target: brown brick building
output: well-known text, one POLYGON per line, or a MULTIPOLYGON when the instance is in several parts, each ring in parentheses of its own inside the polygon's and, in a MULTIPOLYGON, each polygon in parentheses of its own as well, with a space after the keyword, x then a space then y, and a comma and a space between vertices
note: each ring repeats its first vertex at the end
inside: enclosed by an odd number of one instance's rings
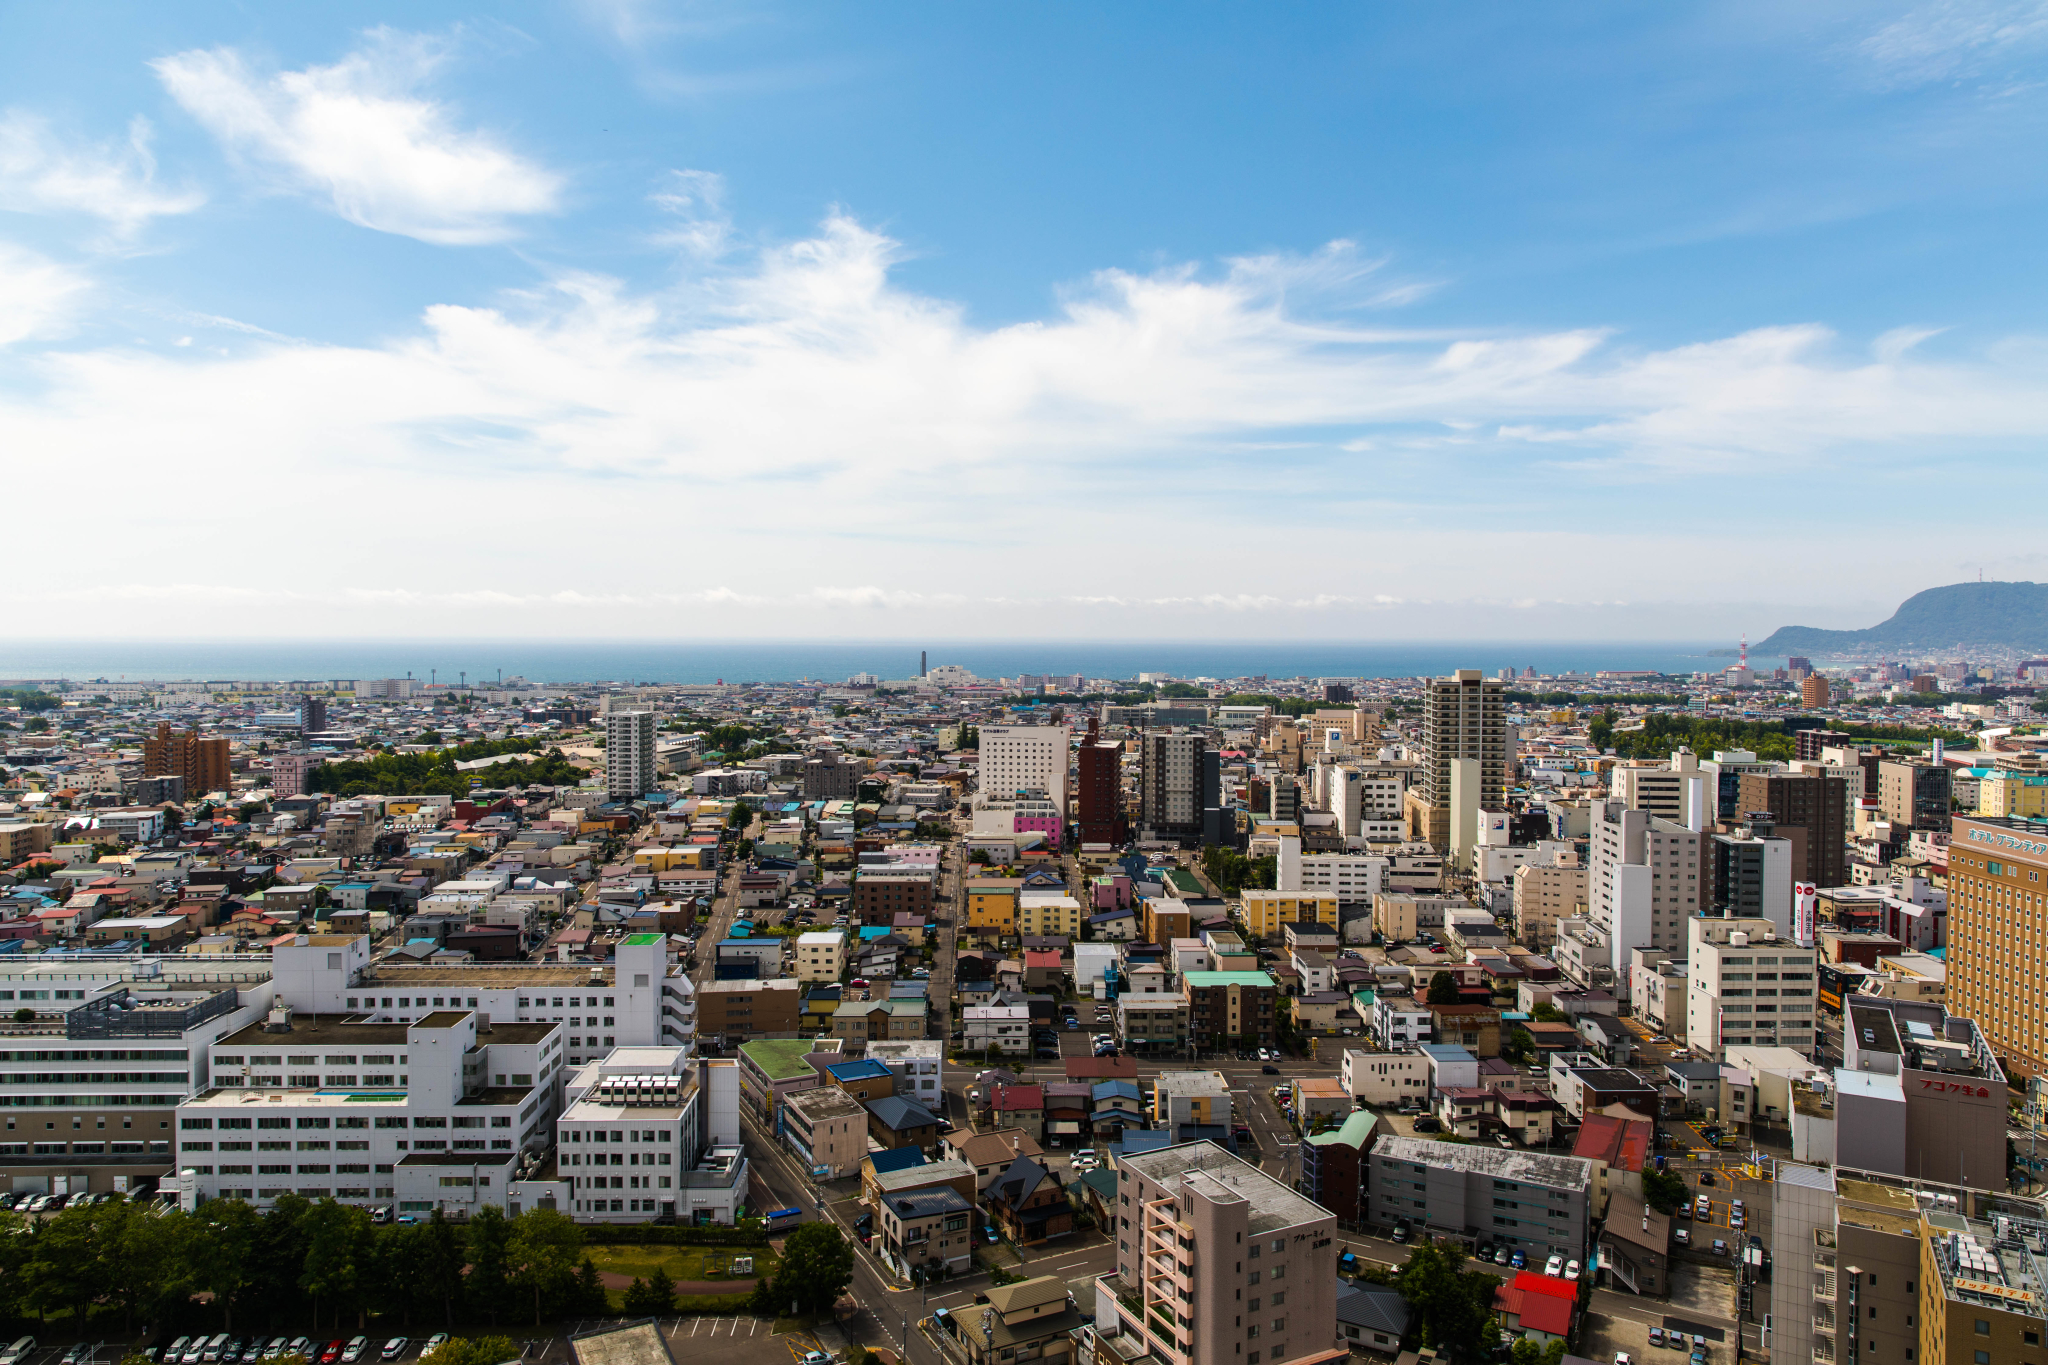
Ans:
POLYGON ((175 734, 168 722, 160 722, 154 736, 145 738, 143 776, 148 777, 175 775, 183 777, 186 798, 195 800, 211 792, 228 790, 230 786, 229 740, 224 737, 204 738, 195 731, 175 734))
POLYGON ((708 1041, 721 1040, 735 1044, 757 1038, 796 1038, 801 1000, 800 984, 791 978, 771 980, 716 980, 700 986, 696 995, 698 1012, 697 1035, 708 1041))
MULTIPOLYGON (((1807 881, 1820 888, 1846 885, 1846 803, 1843 782, 1851 779, 1814 776, 1747 773, 1740 775, 1738 795, 1741 816, 1767 812, 1771 819, 1771 836, 1788 839, 1792 846, 1792 874, 1795 881, 1807 881)), ((1862 796, 1860 789, 1848 795, 1862 796)))
POLYGON ((934 874, 927 870, 900 868, 862 869, 853 886, 853 914, 859 924, 892 926, 898 913, 911 913, 921 922, 931 915, 934 905, 934 874))
POLYGON ((1263 972, 1189 972, 1183 974, 1183 995, 1189 1010, 1188 1025, 1190 1037, 1197 1046, 1227 1047, 1232 1040, 1240 1040, 1247 1046, 1273 1046, 1277 1042, 1274 1010, 1279 991, 1272 978, 1263 972))

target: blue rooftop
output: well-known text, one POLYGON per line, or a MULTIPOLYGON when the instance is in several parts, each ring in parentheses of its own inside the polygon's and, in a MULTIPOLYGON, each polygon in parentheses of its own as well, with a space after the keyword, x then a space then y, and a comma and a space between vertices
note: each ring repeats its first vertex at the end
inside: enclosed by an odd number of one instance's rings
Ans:
POLYGON ((864 1059, 831 1065, 826 1070, 838 1081, 855 1081, 879 1079, 894 1076, 892 1070, 882 1062, 864 1059))

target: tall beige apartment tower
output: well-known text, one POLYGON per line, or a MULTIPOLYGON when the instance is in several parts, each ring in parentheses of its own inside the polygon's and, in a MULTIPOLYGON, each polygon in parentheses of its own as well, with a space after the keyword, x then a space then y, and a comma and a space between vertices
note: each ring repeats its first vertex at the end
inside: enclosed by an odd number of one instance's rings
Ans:
POLYGON ((1419 785, 1408 794, 1406 809, 1410 835, 1446 849, 1452 844, 1454 795, 1463 797, 1472 809, 1504 806, 1511 773, 1502 682, 1485 678, 1479 669, 1463 669, 1448 677, 1430 680, 1425 691, 1422 740, 1426 756, 1419 785), (1461 782, 1459 792, 1453 793, 1454 760, 1473 760, 1477 765, 1476 790, 1461 782))

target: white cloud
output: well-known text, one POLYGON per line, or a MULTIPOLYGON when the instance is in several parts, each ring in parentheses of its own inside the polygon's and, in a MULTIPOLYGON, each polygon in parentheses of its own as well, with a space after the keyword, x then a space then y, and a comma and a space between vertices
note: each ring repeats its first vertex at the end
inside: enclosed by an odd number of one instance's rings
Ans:
MULTIPOLYGON (((201 347, 44 350, 0 392, 0 450, 31 452, 9 494, 59 498, 86 466, 127 495, 94 514, 106 548, 90 566, 21 580, 17 599, 155 579, 148 531, 172 518, 201 545, 246 537, 246 505, 216 491, 257 482, 277 505, 319 509, 308 546, 346 547, 350 588, 309 590, 301 625, 371 633, 432 628, 456 607, 475 630, 856 632, 860 621, 957 622, 959 631, 1065 630, 1081 611, 1108 629, 1172 619, 1237 631, 1442 629, 1446 603, 1496 598, 1503 563, 1574 582, 1626 562, 1631 602, 1700 596, 1699 562, 1746 563, 1720 525, 1690 542, 1663 525, 1619 531, 1584 504, 1624 479, 1662 480, 1679 490, 1705 470, 1748 497, 1855 462, 1868 487, 1887 469, 1918 477, 1940 450, 1939 489, 1969 482, 1972 450, 2035 447, 2048 432, 2048 356, 2032 346, 1929 360, 1899 335, 1853 348, 1816 325, 1773 327, 1661 350, 1629 350, 1599 330, 1458 335, 1334 322, 1363 286, 1343 254, 1098 276, 1043 321, 977 327, 955 305, 893 284, 896 243, 842 216, 808 240, 708 268, 677 291, 641 293, 595 276, 564 275, 499 307, 434 306, 411 333, 380 344, 339 345, 238 334, 224 357, 201 347)), ((29 281, 14 335, 46 332, 76 283, 30 258, 0 279, 29 281)), ((228 601, 178 597, 161 620, 216 631, 244 618, 228 601)), ((1816 571, 1840 577, 1851 562, 1802 534, 1816 571)), ((2006 477, 2004 506, 2030 506, 2031 467, 2006 477)))
POLYGON ((119 240, 131 238, 154 217, 189 213, 204 205, 205 195, 194 189, 173 189, 157 184, 150 123, 139 116, 131 122, 125 145, 97 145, 69 142, 58 136, 43 119, 19 109, 0 114, 0 206, 19 212, 48 213, 81 213, 104 220, 119 240))
POLYGON ((20 248, 0 242, 0 345, 49 335, 59 330, 89 286, 84 278, 73 271, 20 248))
POLYGON ((258 76, 233 49, 193 50, 157 60, 153 66, 172 96, 232 152, 291 187, 325 198, 337 214, 362 226, 441 244, 498 242, 514 234, 511 218, 551 212, 558 206, 563 182, 554 172, 505 148, 489 133, 460 128, 450 107, 419 93, 445 59, 445 45, 423 37, 377 30, 364 47, 335 64, 258 76))
POLYGON ((659 244, 675 247, 693 256, 710 260, 724 253, 732 226, 725 204, 725 178, 714 172, 687 169, 671 171, 662 188, 650 196, 651 203, 673 217, 676 226, 656 235, 659 244))
POLYGON ((1980 0, 1943 0, 1915 8, 1866 36, 1856 49, 1885 83, 1900 87, 1977 78, 2000 60, 2024 56, 2048 43, 2048 1, 2026 0, 2022 3, 1984 3, 1980 0))

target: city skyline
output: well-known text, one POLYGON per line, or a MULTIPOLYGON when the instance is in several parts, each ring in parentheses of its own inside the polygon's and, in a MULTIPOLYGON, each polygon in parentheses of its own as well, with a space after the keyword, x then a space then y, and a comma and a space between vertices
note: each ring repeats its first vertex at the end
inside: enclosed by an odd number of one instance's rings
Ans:
POLYGON ((1215 639, 1718 639, 1790 625, 1861 626, 1931 584, 2043 576, 2023 509, 2042 491, 2037 167, 2048 93, 2029 80, 2048 30, 2026 7, 1890 5, 1656 13, 1601 6, 1556 16, 1301 9, 1282 15, 1057 7, 1024 15, 775 7, 720 11, 594 0, 494 10, 84 6, 12 15, 0 123, 0 431, 18 504, 15 633, 135 638, 868 636, 1215 639), (1914 531, 1872 558, 1873 525, 1914 531))

